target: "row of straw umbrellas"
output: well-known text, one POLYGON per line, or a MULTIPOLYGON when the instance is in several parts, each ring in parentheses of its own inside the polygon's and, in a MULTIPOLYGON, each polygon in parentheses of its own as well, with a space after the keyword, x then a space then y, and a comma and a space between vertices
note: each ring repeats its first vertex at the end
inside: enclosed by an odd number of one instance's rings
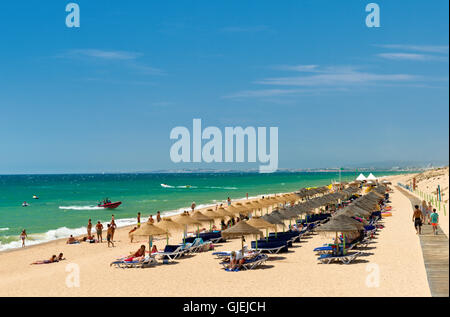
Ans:
POLYGON ((350 233, 359 231, 364 229, 364 227, 367 223, 366 219, 368 219, 372 213, 376 210, 379 202, 384 198, 384 194, 387 190, 387 186, 380 184, 367 194, 356 199, 349 205, 340 210, 326 223, 318 228, 316 231, 323 234, 335 233, 337 238, 338 232, 342 233, 344 238, 343 241, 344 251, 345 253, 345 235, 350 233), (361 218, 357 221, 354 217, 361 218))
POLYGON ((248 215, 254 212, 256 214, 249 221, 240 221, 234 226, 221 232, 224 238, 230 238, 238 236, 251 235, 258 235, 262 236, 260 229, 265 229, 267 234, 269 229, 277 231, 277 225, 285 226, 285 219, 290 222, 305 213, 311 213, 316 208, 347 198, 355 192, 354 189, 349 188, 335 193, 325 194, 329 189, 325 185, 324 187, 301 190, 298 192, 263 198, 244 203, 240 202, 226 207, 221 207, 215 210, 211 208, 202 212, 196 211, 191 214, 184 213, 171 217, 166 217, 156 224, 143 224, 139 229, 131 234, 135 236, 144 236, 149 238, 149 245, 151 249, 154 236, 166 236, 168 244, 171 231, 179 231, 184 229, 184 239, 185 239, 188 226, 196 226, 198 231, 201 223, 209 223, 211 228, 216 219, 231 218, 237 215, 248 215), (274 206, 284 205, 290 201, 291 207, 273 210, 274 206), (295 205, 295 203, 305 197, 311 197, 316 196, 302 203, 295 205), (266 213, 263 217, 263 209, 266 209, 266 213), (256 216, 258 210, 261 217, 256 216), (273 209, 269 215, 269 208, 273 209), (323 196, 317 197, 320 193, 323 196))

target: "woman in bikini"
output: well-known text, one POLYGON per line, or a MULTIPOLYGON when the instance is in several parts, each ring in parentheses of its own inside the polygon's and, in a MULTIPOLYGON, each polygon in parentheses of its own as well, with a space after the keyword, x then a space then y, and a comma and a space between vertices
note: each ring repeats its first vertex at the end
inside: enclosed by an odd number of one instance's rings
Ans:
POLYGON ((25 239, 27 238, 27 234, 25 229, 24 228, 20 236, 20 237, 22 241, 22 247, 25 247, 25 239))

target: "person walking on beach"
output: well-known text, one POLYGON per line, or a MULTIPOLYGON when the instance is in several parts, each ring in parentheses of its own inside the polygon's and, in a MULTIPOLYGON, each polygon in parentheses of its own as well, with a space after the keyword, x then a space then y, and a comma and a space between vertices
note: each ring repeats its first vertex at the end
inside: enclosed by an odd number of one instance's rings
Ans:
POLYGON ((23 229, 20 235, 20 237, 22 241, 22 247, 25 247, 25 239, 27 238, 27 234, 25 229, 23 229))
POLYGON ((91 237, 92 226, 91 219, 89 219, 88 222, 87 229, 87 233, 88 237, 91 237))
POLYGON ((427 219, 426 219, 428 223, 429 225, 430 223, 430 216, 433 211, 433 206, 432 208, 431 202, 428 203, 427 214, 427 219))
POLYGON ((227 199, 227 203, 229 207, 231 204, 231 200, 229 196, 227 199))
POLYGON ((433 231, 433 234, 435 235, 439 234, 437 232, 437 228, 439 220, 439 216, 436 210, 437 209, 433 209, 431 214, 430 215, 430 219, 433 231))
POLYGON ((141 222, 141 214, 142 213, 138 212, 137 217, 137 228, 140 228, 141 222))
POLYGON ((152 215, 150 215, 147 222, 149 223, 147 224, 153 224, 154 223, 154 219, 153 219, 152 215))
POLYGON ((111 224, 110 222, 111 232, 111 240, 114 241, 113 237, 114 238, 115 229, 117 228, 117 226, 114 219, 114 215, 112 215, 111 224))
POLYGON ((426 223, 427 221, 427 214, 428 206, 426 201, 424 200, 423 200, 420 208, 423 216, 423 223, 426 223))
POLYGON ((129 232, 130 241, 132 244, 133 240, 133 236, 132 233, 136 231, 137 229, 137 227, 135 227, 130 231, 129 232))
POLYGON ((113 225, 109 224, 107 226, 107 238, 108 246, 109 248, 111 243, 112 247, 114 247, 114 244, 112 240, 113 232, 112 226, 113 225))
POLYGON ((97 239, 101 244, 102 242, 102 234, 103 226, 99 220, 96 225, 96 229, 97 239))
POLYGON ((423 216, 421 210, 420 210, 418 205, 415 205, 415 208, 413 214, 413 219, 414 225, 416 229, 416 234, 421 234, 421 228, 423 221, 423 216))
POLYGON ((157 211, 156 219, 158 223, 159 222, 163 219, 161 219, 160 211, 157 211))
POLYGON ((192 212, 194 212, 194 210, 196 206, 195 202, 194 201, 191 205, 192 212))

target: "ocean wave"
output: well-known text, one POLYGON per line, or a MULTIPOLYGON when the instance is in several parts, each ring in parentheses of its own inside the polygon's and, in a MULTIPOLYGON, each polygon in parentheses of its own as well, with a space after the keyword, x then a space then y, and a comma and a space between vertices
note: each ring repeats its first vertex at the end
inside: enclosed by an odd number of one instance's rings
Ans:
MULTIPOLYGON (((86 227, 74 228, 60 227, 60 228, 48 231, 44 233, 28 234, 28 238, 26 241, 26 246, 34 245, 43 243, 48 242, 59 239, 67 238, 73 235, 74 237, 78 236, 87 235, 87 231, 86 227)), ((22 244, 19 235, 15 236, 0 236, 0 251, 17 248, 21 248, 22 244)), ((131 225, 136 224, 136 218, 126 218, 122 219, 117 219, 115 220, 117 227, 123 227, 131 225)), ((108 222, 103 222, 105 228, 108 222)))
POLYGON ((104 208, 96 206, 59 206, 59 209, 66 210, 103 210, 104 208))
POLYGON ((6 227, 7 228, 0 228, 0 231, 7 231, 10 229, 6 227))

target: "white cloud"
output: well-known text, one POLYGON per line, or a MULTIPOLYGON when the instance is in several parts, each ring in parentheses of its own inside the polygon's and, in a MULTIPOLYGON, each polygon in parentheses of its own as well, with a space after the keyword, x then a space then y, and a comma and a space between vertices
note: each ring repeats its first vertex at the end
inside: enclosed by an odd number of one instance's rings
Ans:
POLYGON ((257 84, 283 86, 296 86, 315 87, 334 86, 338 87, 347 85, 362 84, 377 82, 401 82, 419 79, 418 76, 406 74, 381 74, 361 72, 350 69, 342 68, 336 67, 338 68, 330 68, 322 70, 323 73, 315 75, 286 77, 268 78, 256 82, 257 84))
POLYGON ((419 61, 448 61, 448 57, 431 55, 424 54, 408 53, 383 53, 376 55, 378 56, 385 59, 396 60, 419 61))
POLYGON ((374 45, 376 46, 391 49, 395 49, 411 51, 422 52, 435 53, 448 54, 449 52, 449 46, 447 45, 410 45, 394 44, 391 44, 387 45, 374 45))
POLYGON ((317 72, 318 65, 280 65, 272 67, 273 69, 289 71, 308 72, 317 72))
POLYGON ((71 57, 81 56, 88 57, 105 60, 134 60, 143 54, 133 52, 123 51, 110 51, 94 49, 76 49, 74 50, 70 50, 67 55, 71 57))

